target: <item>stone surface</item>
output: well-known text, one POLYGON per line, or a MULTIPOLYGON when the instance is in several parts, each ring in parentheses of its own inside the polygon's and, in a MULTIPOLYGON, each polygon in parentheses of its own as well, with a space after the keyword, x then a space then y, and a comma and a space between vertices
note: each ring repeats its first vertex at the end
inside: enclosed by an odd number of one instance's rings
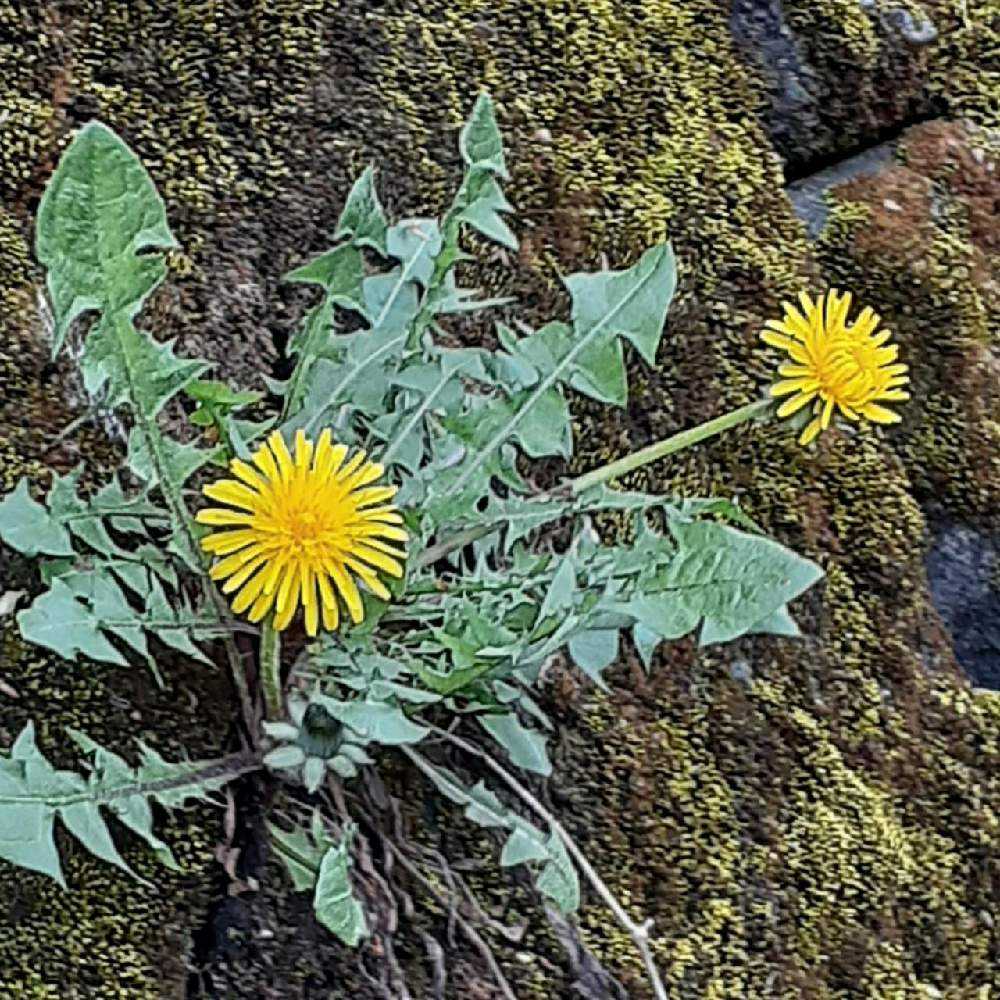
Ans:
POLYGON ((884 166, 893 162, 894 158, 895 143, 886 142, 787 185, 787 193, 797 216, 805 224, 808 236, 813 240, 819 236, 827 220, 829 212, 827 198, 830 189, 847 181, 876 173, 884 166))
POLYGON ((927 560, 927 569, 932 598, 951 636, 957 659, 976 685, 1000 692, 1000 546, 996 538, 969 527, 947 522, 936 526, 927 560))

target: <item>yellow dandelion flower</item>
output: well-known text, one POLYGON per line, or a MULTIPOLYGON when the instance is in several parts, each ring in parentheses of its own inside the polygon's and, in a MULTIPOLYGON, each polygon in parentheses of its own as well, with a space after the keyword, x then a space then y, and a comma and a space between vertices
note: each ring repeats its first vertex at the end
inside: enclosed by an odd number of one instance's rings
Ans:
POLYGON ((301 430, 296 434, 294 458, 279 433, 274 431, 248 464, 236 458, 229 464, 235 479, 220 480, 204 487, 205 496, 230 506, 200 510, 197 522, 226 529, 206 536, 201 543, 206 551, 219 558, 209 573, 214 580, 224 580, 223 593, 238 591, 232 602, 233 611, 257 622, 274 609, 274 629, 286 629, 301 602, 308 634, 316 635, 321 611, 324 628, 335 631, 340 620, 338 597, 356 624, 363 620, 363 605, 356 578, 373 594, 385 600, 391 597, 378 572, 401 578, 405 551, 395 547, 408 541, 399 512, 386 502, 398 491, 396 486, 372 485, 384 472, 382 465, 368 461, 360 450, 347 461, 348 447, 333 444, 327 428, 314 445, 301 430))
POLYGON ((815 302, 804 292, 799 295, 802 312, 786 302, 782 320, 769 320, 761 336, 766 343, 787 353, 791 363, 782 364, 778 370, 782 378, 771 387, 771 396, 788 396, 776 413, 784 419, 811 404, 813 416, 800 435, 800 444, 807 445, 829 426, 835 407, 850 420, 866 419, 883 424, 899 422, 900 416, 881 404, 908 400, 910 394, 902 389, 908 382, 907 365, 897 363, 898 347, 888 343, 892 334, 887 330, 876 331, 881 318, 867 306, 850 325, 847 320, 852 298, 850 292, 839 295, 834 288, 815 302))

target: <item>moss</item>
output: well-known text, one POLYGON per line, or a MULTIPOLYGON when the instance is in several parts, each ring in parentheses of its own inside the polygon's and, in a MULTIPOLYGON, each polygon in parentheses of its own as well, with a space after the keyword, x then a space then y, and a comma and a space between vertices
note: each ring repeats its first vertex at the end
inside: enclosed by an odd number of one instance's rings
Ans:
POLYGON ((864 6, 856 0, 790 0, 781 6, 792 36, 785 41, 803 67, 799 82, 812 115, 811 126, 779 134, 780 150, 795 174, 808 170, 809 164, 854 152, 892 134, 916 118, 946 114, 962 116, 984 124, 997 124, 996 76, 987 70, 998 40, 996 18, 988 15, 989 3, 979 11, 962 0, 883 0, 864 6))
MULTIPOLYGON (((3 934, 0 943, 0 995, 14 997, 54 997, 161 998, 184 981, 189 930, 206 904, 212 874, 214 837, 212 810, 205 808, 157 824, 183 869, 176 875, 159 868, 148 849, 124 838, 124 859, 146 882, 142 885, 89 855, 60 830, 57 837, 70 892, 45 877, 0 865, 3 934)), ((197 680, 199 710, 178 709, 178 696, 196 687, 193 677, 173 670, 170 691, 157 691, 144 673, 85 663, 71 663, 22 644, 11 619, 0 620, 0 662, 5 683, 18 694, 13 701, 7 689, 0 697, 0 745, 9 746, 27 719, 34 719, 42 750, 60 765, 78 767, 80 761, 66 750, 65 727, 77 727, 129 758, 136 752, 129 732, 148 739, 169 756, 212 754, 204 734, 220 730, 219 716, 205 706, 219 700, 219 675, 197 680)), ((41 341, 25 237, 13 214, 0 213, 0 254, 5 262, 2 300, 10 314, 0 352, 0 494, 10 490, 24 475, 40 493, 47 487, 53 465, 63 471, 81 455, 87 456, 87 480, 106 475, 113 450, 95 429, 84 431, 62 448, 46 452, 54 433, 71 420, 63 383, 45 376, 45 346, 41 341)), ((5 550, 0 551, 0 590, 37 588, 37 573, 27 560, 5 550)))
MULTIPOLYGON (((952 720, 926 707, 936 689, 962 689, 927 597, 918 544, 925 528, 905 463, 871 430, 825 442, 819 452, 803 456, 783 429, 745 428, 717 445, 645 475, 648 486, 687 493, 740 493, 754 515, 830 568, 824 595, 806 602, 807 647, 754 641, 741 651, 762 676, 764 706, 726 680, 721 668, 742 650, 706 656, 682 649, 669 654, 648 689, 578 718, 580 749, 567 763, 566 787, 577 787, 578 833, 636 911, 655 917, 672 985, 681 994, 852 996, 860 981, 902 991, 923 982, 942 990, 988 984, 996 943, 989 925, 973 915, 993 890, 969 824, 992 838, 990 821, 957 816, 948 804, 952 720), (920 748, 926 726, 940 733, 938 745, 920 748), (943 876, 931 885, 917 874, 927 864, 943 876), (898 850, 917 860, 901 874, 898 850), (883 932, 900 937, 899 946, 881 947, 883 932), (809 881, 803 890, 789 872, 790 864, 809 881), (837 905, 840 892, 852 893, 852 905, 837 905)), ((752 397, 766 365, 754 336, 776 302, 828 265, 837 280, 832 254, 815 260, 777 190, 780 173, 749 112, 758 98, 755 84, 724 51, 695 62, 685 44, 697 27, 717 39, 725 30, 701 5, 653 4, 640 16, 606 19, 596 5, 590 32, 547 8, 518 5, 518 29, 506 27, 507 8, 493 4, 489 58, 448 51, 449 71, 492 76, 527 171, 516 176, 515 202, 529 208, 528 246, 521 260, 541 286, 531 299, 540 312, 559 301, 545 277, 553 259, 625 261, 650 240, 670 234, 682 258, 682 284, 656 371, 635 370, 628 421, 580 406, 580 467, 752 397), (523 53, 565 48, 576 42, 566 80, 543 86, 544 62, 527 64, 523 53), (590 96, 617 78, 629 80, 612 107, 590 96), (651 122, 636 142, 634 122, 651 122)), ((590 947, 641 994, 641 974, 623 937, 597 907, 582 915, 590 947)), ((415 71, 401 70, 413 129, 427 129, 434 98, 415 71)), ((408 55, 437 10, 393 17, 390 30, 408 55)), ((458 32, 454 8, 441 31, 419 46, 421 74, 458 32)), ((975 731, 990 742, 995 722, 984 714, 975 731)), ((996 784, 977 768, 986 795, 996 798, 996 784)), ((859 295, 872 286, 858 275, 859 295)))
MULTIPOLYGON (((205 807, 158 822, 158 830, 171 846, 182 870, 174 874, 161 867, 145 846, 124 838, 123 857, 145 883, 139 883, 88 854, 60 830, 57 839, 70 892, 43 876, 0 865, 3 933, 0 943, 0 994, 7 996, 86 998, 160 998, 184 980, 189 929, 206 905, 211 880, 216 822, 212 809, 205 807)), ((0 623, 0 656, 4 679, 18 694, 14 703, 5 691, 0 716, 0 745, 9 746, 26 720, 34 718, 40 745, 57 766, 79 767, 79 759, 66 752, 65 727, 78 727, 106 746, 132 758, 136 748, 128 733, 148 740, 168 756, 213 754, 214 748, 205 746, 205 732, 218 731, 220 721, 204 708, 214 698, 219 705, 219 678, 195 677, 172 670, 170 691, 156 691, 142 673, 86 663, 70 663, 22 644, 10 619, 0 623), (187 704, 197 688, 200 712, 178 710, 178 703, 187 704)), ((0 444, 0 488, 5 490, 22 475, 44 480, 44 465, 23 461, 15 449, 0 444)), ((25 560, 13 560, 4 552, 0 556, 0 576, 5 586, 35 586, 35 576, 25 560)))
POLYGON ((919 393, 904 432, 895 439, 919 497, 962 517, 988 516, 1000 502, 1000 386, 990 354, 1000 341, 1000 318, 995 291, 998 275, 992 250, 993 228, 985 224, 983 212, 1000 197, 995 139, 992 148, 986 134, 969 126, 937 124, 914 129, 903 138, 899 155, 906 163, 836 189, 830 227, 824 233, 819 248, 834 280, 848 287, 864 286, 898 336, 919 393))

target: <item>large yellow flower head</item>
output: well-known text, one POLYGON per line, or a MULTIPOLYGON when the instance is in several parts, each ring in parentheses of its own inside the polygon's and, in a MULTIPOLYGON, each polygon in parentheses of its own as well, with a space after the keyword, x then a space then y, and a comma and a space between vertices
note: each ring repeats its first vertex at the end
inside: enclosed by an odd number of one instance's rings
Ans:
POLYGON ((778 409, 778 417, 787 417, 812 403, 813 419, 806 425, 799 438, 800 444, 808 444, 829 426, 835 407, 850 420, 856 421, 861 417, 882 424, 898 422, 900 417, 881 403, 907 400, 910 395, 901 388, 908 383, 907 365, 896 363, 898 347, 888 344, 892 334, 889 330, 876 331, 881 318, 867 306, 849 326, 846 319, 851 305, 851 293, 839 295, 834 288, 815 302, 804 292, 799 295, 802 312, 786 302, 782 320, 769 320, 761 336, 765 342, 786 352, 792 362, 779 366, 779 374, 784 377, 770 388, 772 396, 790 396, 778 409))
POLYGON ((198 522, 227 529, 207 535, 201 543, 206 551, 222 558, 211 568, 211 578, 224 581, 223 592, 238 591, 231 605, 236 613, 248 611, 250 621, 259 621, 274 608, 274 628, 286 629, 301 602, 309 635, 316 635, 321 614, 325 629, 336 630, 340 619, 338 596, 356 624, 363 620, 363 605, 356 578, 373 594, 387 601, 391 595, 377 573, 402 577, 405 552, 391 543, 404 544, 408 539, 399 512, 386 502, 398 491, 396 486, 372 485, 385 471, 359 450, 347 462, 348 447, 333 444, 327 428, 314 445, 301 430, 296 433, 294 459, 279 432, 273 432, 252 458, 253 466, 236 458, 229 465, 236 478, 218 481, 203 488, 205 495, 231 508, 206 508, 197 514, 198 522))

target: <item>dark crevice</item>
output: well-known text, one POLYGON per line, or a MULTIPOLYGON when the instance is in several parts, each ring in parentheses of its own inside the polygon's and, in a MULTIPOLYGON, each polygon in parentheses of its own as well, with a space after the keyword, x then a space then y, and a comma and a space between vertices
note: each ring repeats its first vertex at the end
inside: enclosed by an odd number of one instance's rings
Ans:
MULTIPOLYGON (((214 965, 240 958, 252 953, 254 945, 251 893, 231 894, 231 880, 220 863, 214 879, 212 898, 201 924, 192 933, 191 966, 185 994, 187 1000, 204 1000, 220 996, 210 971, 214 965)), ((229 784, 228 788, 234 796, 236 822, 231 846, 240 850, 234 871, 240 880, 262 880, 268 856, 267 832, 264 824, 270 792, 260 774, 251 774, 229 784)))
POLYGON ((895 143, 911 128, 935 120, 941 116, 939 108, 913 115, 902 121, 877 131, 866 137, 866 141, 849 148, 820 155, 801 163, 785 163, 784 174, 786 187, 806 180, 825 171, 834 169, 847 161, 865 156, 884 146, 895 143))
POLYGON ((928 532, 931 542, 926 558, 926 566, 932 601, 951 637, 955 657, 974 685, 993 690, 1000 690, 1000 533, 949 517, 928 515, 928 532))

